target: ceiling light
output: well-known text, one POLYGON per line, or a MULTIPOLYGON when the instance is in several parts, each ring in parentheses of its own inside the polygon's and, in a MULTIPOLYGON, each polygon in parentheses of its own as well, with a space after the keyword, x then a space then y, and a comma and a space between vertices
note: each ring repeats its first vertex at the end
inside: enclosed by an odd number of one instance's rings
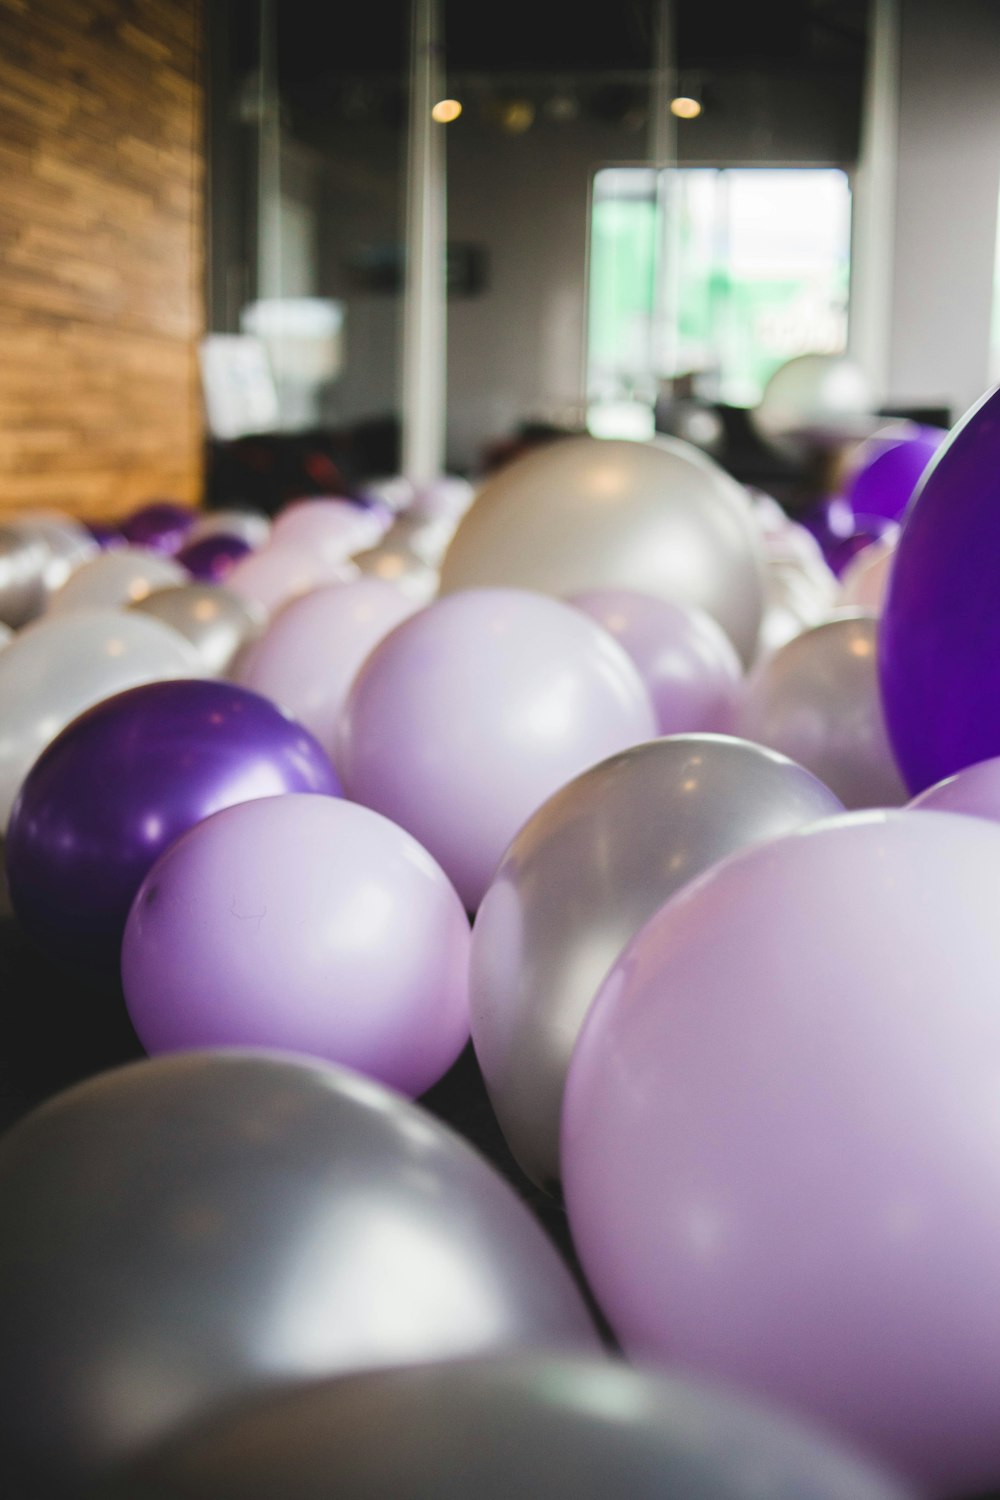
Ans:
POLYGON ((457 119, 462 114, 462 105, 458 100, 449 98, 438 101, 431 110, 432 117, 436 122, 445 124, 450 123, 457 119))
POLYGON ((679 118, 687 120, 696 118, 702 113, 702 104, 696 99, 689 96, 680 96, 671 100, 669 108, 672 114, 679 118))

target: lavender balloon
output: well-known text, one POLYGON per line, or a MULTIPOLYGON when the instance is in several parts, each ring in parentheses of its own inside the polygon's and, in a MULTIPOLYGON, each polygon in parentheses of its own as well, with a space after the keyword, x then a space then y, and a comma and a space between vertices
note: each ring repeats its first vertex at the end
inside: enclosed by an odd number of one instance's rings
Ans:
POLYGON ((247 649, 234 675, 245 685, 286 708, 332 751, 340 716, 353 680, 372 649, 396 626, 413 613, 417 606, 398 587, 378 579, 362 577, 351 582, 320 588, 286 605, 271 623, 263 637, 247 649))
POLYGON ((651 696, 660 735, 702 732, 728 733, 732 728, 735 706, 743 679, 741 662, 727 634, 706 611, 624 589, 600 589, 574 594, 568 601, 598 622, 612 634, 633 661, 651 696))
POLYGON ((882 516, 891 521, 901 520, 918 483, 929 463, 933 459, 947 434, 939 427, 915 426, 889 429, 864 443, 856 457, 846 497, 857 516, 882 516))
POLYGON ((186 569, 192 578, 201 582, 222 583, 238 561, 253 550, 248 542, 238 537, 221 533, 202 537, 182 547, 176 556, 177 562, 186 569))
POLYGON ((1000 657, 1000 614, 996 607, 1000 544, 1000 387, 975 406, 949 436, 921 482, 898 545, 881 618, 879 662, 883 700, 890 739, 910 791, 917 792, 971 764, 1000 754, 1000 694, 994 689, 1000 657))
POLYGON ((236 1044, 280 1048, 342 1063, 412 1096, 424 1092, 451 1066, 469 1037, 468 983, 469 925, 462 904, 438 864, 404 831, 368 809, 332 799, 287 795, 232 807, 199 824, 166 851, 148 874, 131 909, 121 954, 126 1001, 138 1035, 149 1053, 236 1044))
POLYGON ((628 656, 607 633, 576 609, 548 597, 514 589, 476 589, 450 595, 404 621, 369 656, 353 684, 340 724, 336 760, 349 795, 404 826, 437 858, 471 911, 479 902, 509 841, 534 810, 563 783, 609 755, 655 735, 656 725, 648 693, 628 656))
POLYGON ((175 554, 183 544, 196 519, 196 512, 191 508, 172 501, 162 500, 152 502, 138 509, 121 523, 122 534, 131 545, 143 547, 169 555, 175 554))
POLYGON ((31 769, 15 801, 5 849, 13 910, 26 930, 54 958, 106 976, 117 972, 121 939, 129 907, 144 876, 167 845, 201 819, 236 802, 288 792, 338 793, 339 787, 328 758, 309 733, 258 695, 230 684, 196 680, 147 684, 107 699, 72 722, 49 746, 31 769))
POLYGON ((909 804, 912 810, 943 811, 979 817, 1000 822, 1000 756, 967 767, 924 791, 909 804))
POLYGON ((280 512, 274 523, 272 537, 275 545, 300 547, 314 552, 336 565, 357 553, 377 545, 385 530, 382 520, 374 510, 352 503, 345 498, 316 498, 292 503, 280 512))
POLYGON ((839 819, 730 858, 669 902, 649 921, 615 965, 592 1008, 570 1065, 562 1132, 563 1181, 574 1239, 592 1288, 630 1356, 695 1370, 810 1414, 910 1476, 931 1495, 976 1495, 1000 1483, 1000 1191, 999 1071, 1000 830, 982 819, 898 812, 839 819))

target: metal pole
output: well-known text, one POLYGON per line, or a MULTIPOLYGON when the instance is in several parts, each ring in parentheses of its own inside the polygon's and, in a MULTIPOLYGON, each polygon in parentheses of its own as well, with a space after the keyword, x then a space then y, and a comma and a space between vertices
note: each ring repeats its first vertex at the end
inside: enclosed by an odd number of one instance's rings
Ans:
POLYGON ((676 375, 676 311, 679 271, 679 196, 677 178, 677 122, 670 109, 676 82, 676 22, 674 0, 660 0, 656 21, 654 65, 650 106, 650 157, 654 172, 657 229, 650 353, 650 377, 655 382, 665 374, 676 375))
POLYGON ((417 484, 429 482, 444 471, 446 412, 446 194, 445 127, 434 122, 430 112, 442 93, 440 0, 412 0, 411 80, 406 212, 406 266, 403 323, 402 378, 402 467, 405 477, 417 484))

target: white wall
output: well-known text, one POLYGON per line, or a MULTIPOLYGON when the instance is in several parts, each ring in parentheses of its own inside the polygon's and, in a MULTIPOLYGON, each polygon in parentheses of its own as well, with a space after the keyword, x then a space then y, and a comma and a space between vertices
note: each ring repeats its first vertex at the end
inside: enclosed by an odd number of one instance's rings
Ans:
POLYGON ((901 0, 900 24, 898 148, 888 373, 890 401, 901 405, 950 405, 956 418, 983 393, 989 382, 990 332, 1000 175, 1000 4, 995 0, 901 0))

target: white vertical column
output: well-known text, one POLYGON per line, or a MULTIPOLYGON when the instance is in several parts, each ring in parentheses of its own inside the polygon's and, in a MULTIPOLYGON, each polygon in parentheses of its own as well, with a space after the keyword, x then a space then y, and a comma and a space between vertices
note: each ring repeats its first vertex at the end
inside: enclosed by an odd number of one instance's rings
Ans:
POLYGON ((859 161, 853 185, 852 255, 849 351, 867 374, 877 400, 884 401, 888 395, 891 341, 899 103, 899 0, 873 0, 864 90, 859 161))
POLYGON ((679 186, 677 178, 677 121, 670 108, 677 81, 676 52, 676 24, 674 0, 659 0, 654 39, 654 64, 650 112, 650 159, 654 168, 657 217, 657 240, 654 276, 650 361, 650 375, 653 380, 665 373, 676 373, 676 316, 679 276, 679 186))
POLYGON ((277 69, 276 15, 273 0, 259 0, 259 53, 257 119, 258 144, 257 163, 257 239, 256 300, 280 298, 282 293, 281 125, 277 69))
POLYGON ((413 0, 410 69, 411 79, 406 198, 406 267, 403 320, 402 378, 402 466, 404 475, 416 485, 433 479, 443 471, 445 451, 446 393, 446 168, 444 127, 433 121, 430 111, 441 96, 442 81, 440 0, 413 0))

